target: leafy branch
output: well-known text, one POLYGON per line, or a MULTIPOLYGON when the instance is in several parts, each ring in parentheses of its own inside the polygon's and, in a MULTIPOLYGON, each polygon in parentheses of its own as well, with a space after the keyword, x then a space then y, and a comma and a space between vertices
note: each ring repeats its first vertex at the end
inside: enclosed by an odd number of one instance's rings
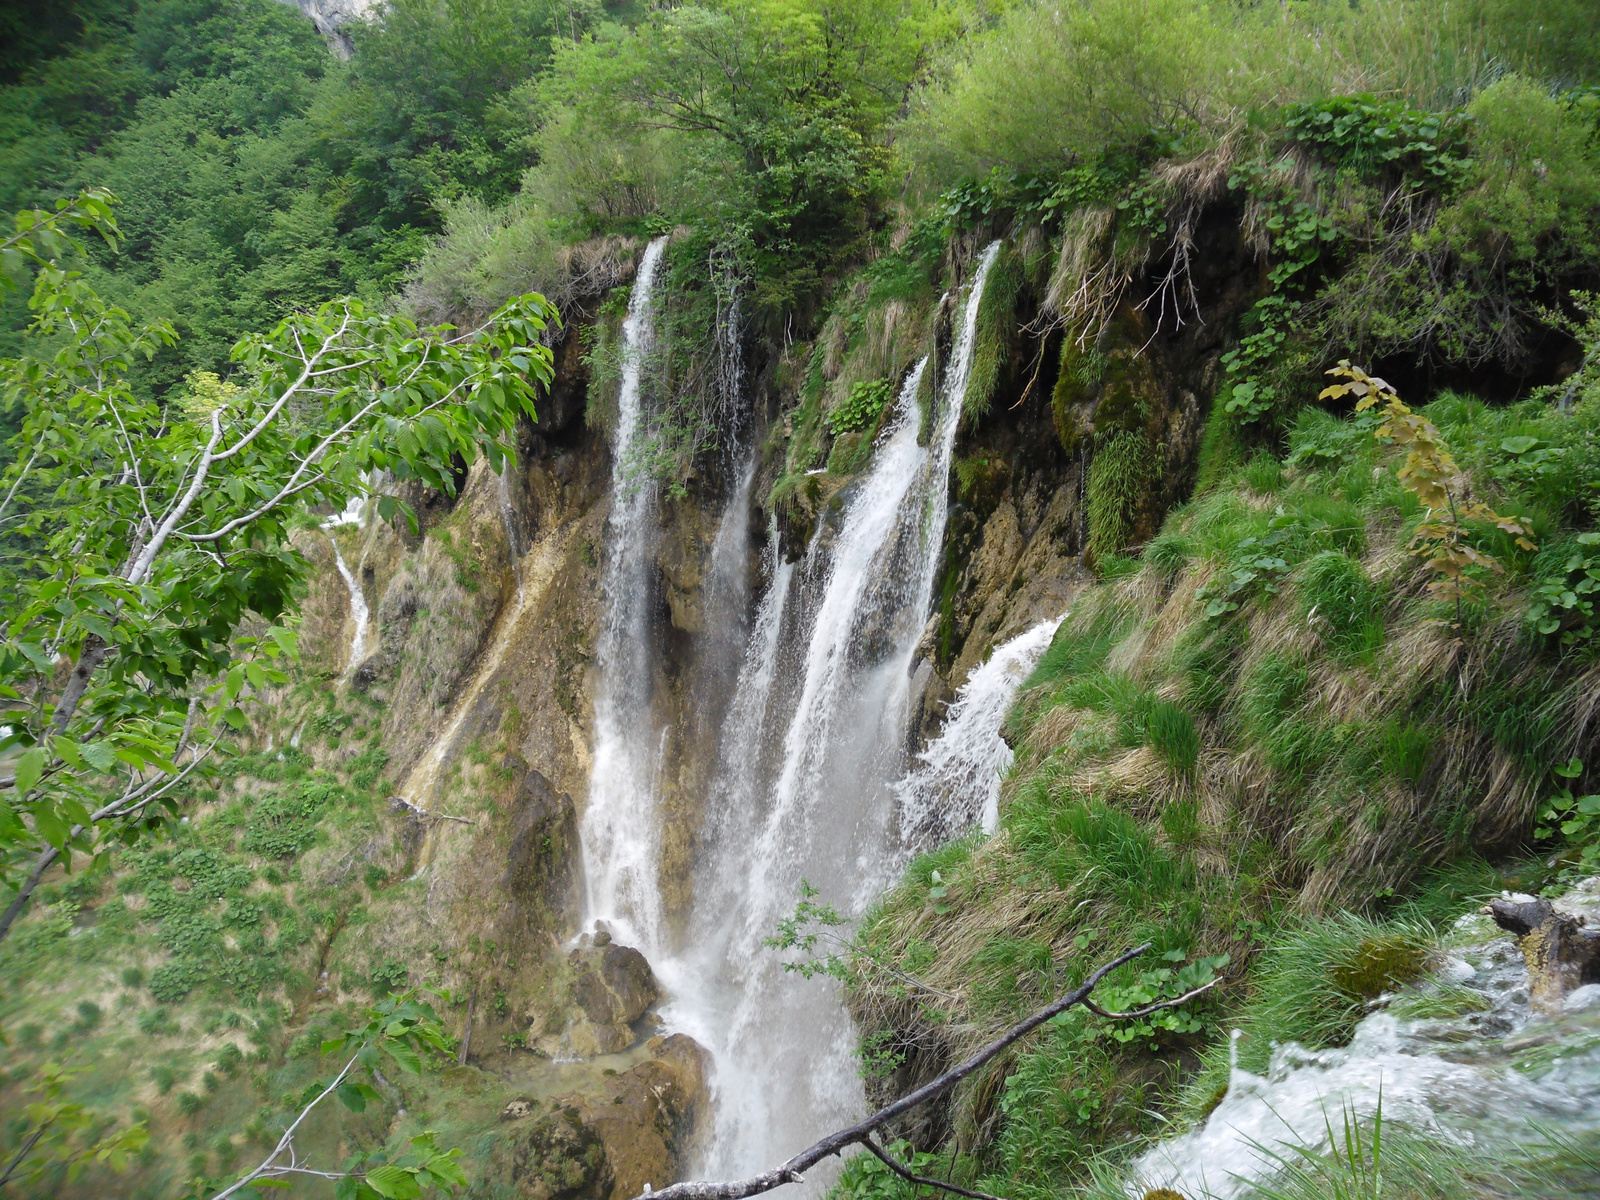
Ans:
POLYGON ((1496 558, 1468 543, 1466 521, 1484 521, 1514 537, 1518 548, 1531 551, 1537 549, 1523 518, 1499 514, 1482 501, 1470 498, 1470 481, 1452 457, 1437 427, 1403 403, 1393 386, 1344 360, 1325 374, 1349 380, 1326 387, 1319 395, 1319 400, 1355 396, 1358 413, 1376 409, 1383 419, 1373 436, 1393 442, 1407 452, 1397 476, 1427 510, 1410 543, 1410 552, 1437 576, 1427 587, 1436 598, 1455 605, 1455 630, 1460 630, 1462 601, 1482 583, 1467 572, 1480 568, 1502 575, 1505 569, 1496 558))
POLYGON ((433 1130, 406 1139, 398 1153, 356 1153, 335 1170, 312 1168, 299 1155, 294 1141, 303 1124, 323 1102, 334 1096, 350 1111, 362 1113, 368 1103, 382 1098, 374 1085, 386 1060, 409 1074, 420 1075, 425 1058, 435 1055, 448 1056, 452 1047, 434 1009, 413 989, 386 998, 368 1010, 369 1022, 321 1045, 323 1055, 337 1054, 347 1059, 339 1073, 307 1102, 288 1126, 269 1155, 258 1165, 213 1195, 211 1200, 260 1195, 261 1189, 290 1189, 296 1179, 313 1178, 334 1181, 337 1200, 414 1200, 435 1187, 455 1188, 468 1184, 458 1149, 440 1150, 433 1130))

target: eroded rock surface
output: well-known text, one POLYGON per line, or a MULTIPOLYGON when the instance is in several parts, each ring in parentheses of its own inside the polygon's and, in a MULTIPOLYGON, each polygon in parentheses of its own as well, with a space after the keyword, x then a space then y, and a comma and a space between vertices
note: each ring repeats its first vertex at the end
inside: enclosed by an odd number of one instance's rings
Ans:
POLYGON ((1491 901, 1486 910, 1499 926, 1514 935, 1527 963, 1530 1002, 1536 1010, 1551 1013, 1560 1011, 1567 995, 1582 985, 1600 983, 1600 928, 1590 928, 1586 916, 1557 909, 1549 899, 1521 894, 1510 894, 1491 901))
POLYGON ((509 1184, 515 1196, 538 1200, 630 1200, 649 1184, 657 1188, 683 1177, 690 1167, 700 1123, 708 1103, 706 1051, 687 1036, 677 1035, 650 1040, 650 1057, 624 1072, 601 1072, 596 1086, 546 1102, 522 1096, 507 1104, 499 1117, 506 1131, 497 1148, 490 1178, 509 1184))

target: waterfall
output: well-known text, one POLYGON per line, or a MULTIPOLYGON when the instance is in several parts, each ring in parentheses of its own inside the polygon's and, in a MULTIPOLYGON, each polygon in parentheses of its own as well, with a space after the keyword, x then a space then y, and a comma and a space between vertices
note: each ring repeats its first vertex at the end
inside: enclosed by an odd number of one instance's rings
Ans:
POLYGON ((347 588, 349 595, 350 611, 354 626, 344 677, 348 678, 365 657, 366 642, 370 616, 370 610, 359 582, 344 560, 336 539, 329 535, 329 541, 335 557, 335 565, 347 588))
POLYGON ((763 941, 794 906, 802 878, 855 912, 887 885, 896 862, 893 783, 904 774, 910 666, 932 599, 948 514, 948 476, 972 360, 984 281, 999 249, 997 242, 982 255, 963 306, 954 349, 923 431, 918 396, 929 361, 920 361, 903 382, 868 473, 843 494, 840 512, 822 525, 801 563, 783 564, 774 529, 769 546, 769 584, 753 623, 720 744, 720 768, 712 781, 686 950, 656 964, 673 998, 662 1013, 667 1023, 696 1037, 712 1051, 716 1125, 700 1174, 727 1178, 772 1165, 863 1109, 865 1100, 854 1054, 855 1031, 831 981, 787 974, 763 941))
POLYGON ((641 258, 623 327, 622 376, 613 446, 613 479, 602 587, 603 620, 596 649, 595 735, 590 790, 579 833, 584 865, 586 921, 602 918, 616 927, 620 939, 651 952, 660 945, 662 917, 658 874, 660 841, 655 800, 661 743, 666 731, 659 728, 652 709, 653 658, 650 625, 655 598, 651 575, 656 496, 652 483, 640 477, 634 460, 647 432, 648 413, 642 391, 645 362, 653 337, 653 290, 668 238, 652 239, 641 258))
POLYGON ((941 735, 920 755, 917 767, 895 786, 900 802, 900 826, 922 846, 977 824, 987 833, 992 833, 998 825, 1001 778, 1013 762, 1013 752, 999 733, 1019 688, 1048 647, 1064 616, 1043 621, 994 650, 987 662, 974 669, 951 705, 941 735))

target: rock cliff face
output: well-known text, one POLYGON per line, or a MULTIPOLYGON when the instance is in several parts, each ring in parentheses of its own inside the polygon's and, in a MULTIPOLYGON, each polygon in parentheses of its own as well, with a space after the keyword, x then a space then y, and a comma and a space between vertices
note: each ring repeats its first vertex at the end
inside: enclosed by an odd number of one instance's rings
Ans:
POLYGON ((341 58, 349 58, 352 48, 347 34, 341 31, 343 26, 364 18, 378 6, 378 0, 281 0, 299 8, 311 21, 328 42, 331 49, 341 58))

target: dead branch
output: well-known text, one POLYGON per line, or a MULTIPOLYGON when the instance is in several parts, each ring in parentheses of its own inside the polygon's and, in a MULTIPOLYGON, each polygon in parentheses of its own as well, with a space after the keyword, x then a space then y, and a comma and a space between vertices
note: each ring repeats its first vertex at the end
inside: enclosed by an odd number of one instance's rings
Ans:
POLYGON ((980 1200, 999 1200, 983 1193, 969 1191, 936 1180, 917 1177, 886 1156, 872 1141, 874 1132, 912 1110, 944 1094, 1040 1026, 1076 1005, 1087 1004, 1095 1013, 1115 1019, 1130 1019, 1180 1005, 1211 987, 1211 983, 1173 1000, 1158 1003, 1130 1013, 1111 1013, 1089 1003, 1090 993, 1111 971, 1149 951, 1153 944, 1147 943, 1121 955, 1092 972, 1084 984, 1024 1020, 959 1065, 851 1127, 831 1133, 774 1169, 737 1181, 684 1181, 650 1193, 650 1200, 743 1200, 803 1180, 804 1173, 826 1158, 836 1156, 852 1145, 861 1145, 885 1161, 897 1173, 916 1182, 980 1200))

